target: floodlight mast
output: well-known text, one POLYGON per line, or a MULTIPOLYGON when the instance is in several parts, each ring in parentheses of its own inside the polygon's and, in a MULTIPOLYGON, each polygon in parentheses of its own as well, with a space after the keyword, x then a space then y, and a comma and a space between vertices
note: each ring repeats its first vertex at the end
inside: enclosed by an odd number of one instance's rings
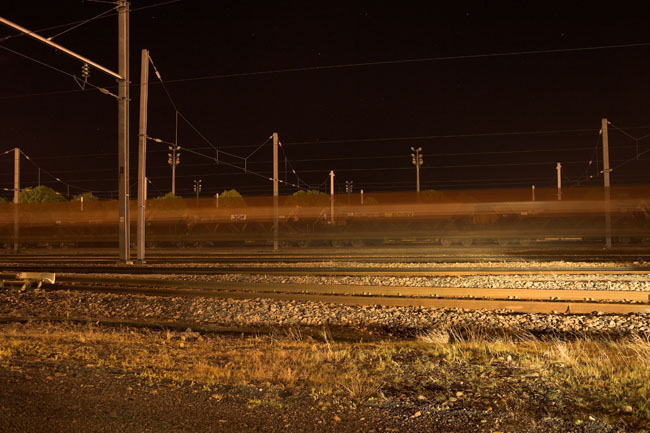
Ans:
POLYGON ((119 201, 118 205, 119 213, 119 259, 127 263, 130 258, 130 227, 129 204, 129 184, 128 180, 129 166, 129 84, 129 3, 125 0, 117 0, 118 22, 118 73, 102 66, 95 62, 0 16, 0 22, 28 36, 54 48, 99 70, 117 79, 118 83, 118 189, 119 201))

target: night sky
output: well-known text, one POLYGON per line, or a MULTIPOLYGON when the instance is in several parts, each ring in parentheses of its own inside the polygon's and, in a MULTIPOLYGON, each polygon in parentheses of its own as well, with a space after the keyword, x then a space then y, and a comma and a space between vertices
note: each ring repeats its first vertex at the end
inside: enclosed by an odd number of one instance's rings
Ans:
MULTIPOLYGON (((294 167, 303 185, 325 190, 329 170, 336 170, 337 192, 343 192, 346 179, 367 191, 415 190, 415 168, 411 163, 410 146, 422 146, 424 158, 421 177, 422 189, 543 187, 556 184, 555 162, 562 162, 565 186, 602 184, 599 130, 602 116, 609 118, 613 185, 647 183, 650 178, 650 152, 635 156, 650 149, 650 137, 636 141, 617 130, 614 126, 637 138, 650 134, 650 3, 642 0, 606 4, 585 1, 563 2, 326 2, 180 1, 149 8, 167 0, 134 0, 131 4, 131 183, 136 182, 140 49, 147 48, 179 110, 211 144, 224 151, 245 157, 277 130, 288 160, 281 154, 280 177, 295 184, 294 167), (498 56, 472 56, 646 43, 636 47, 498 56), (416 59, 430 60, 351 66, 342 65, 416 59)), ((71 77, 0 48, 0 152, 19 146, 41 169, 41 182, 63 193, 90 191, 103 198, 117 197, 116 100, 91 88, 82 91, 71 77), (55 182, 46 172, 66 182, 55 182)), ((191 197, 193 180, 201 178, 205 197, 234 187, 245 195, 270 195, 271 181, 183 151, 177 173, 177 193, 191 197)), ((43 29, 90 18, 110 9, 112 4, 74 0, 24 2, 5 0, 0 7, 0 15, 49 38, 67 28, 43 29)), ((52 40, 113 70, 117 70, 117 17, 112 12, 52 40)), ((0 45, 71 74, 80 75, 81 63, 25 36, 2 39, 17 32, 0 25, 0 45)), ((174 141, 175 110, 152 72, 149 99, 149 136, 174 141)), ((171 190, 171 170, 167 163, 167 145, 148 142, 149 196, 159 196, 171 190)), ((179 122, 178 145, 212 156, 217 152, 184 121, 179 122)), ((247 169, 269 177, 271 173, 272 146, 268 143, 248 159, 247 169)), ((0 188, 12 187, 13 163, 11 155, 0 156, 0 188)), ((90 82, 116 93, 115 80, 91 68, 90 82)), ((37 167, 23 159, 22 187, 37 185, 37 167)), ((225 160, 243 167, 243 162, 227 156, 225 160)), ((282 195, 297 189, 282 187, 282 195)))

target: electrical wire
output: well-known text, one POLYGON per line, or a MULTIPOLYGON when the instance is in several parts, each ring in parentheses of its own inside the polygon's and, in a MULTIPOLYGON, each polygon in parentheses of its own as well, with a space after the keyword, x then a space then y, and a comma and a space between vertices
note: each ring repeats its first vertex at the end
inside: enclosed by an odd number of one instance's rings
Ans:
MULTIPOLYGON (((285 164, 289 163, 288 164, 292 171, 292 173, 296 178, 299 186, 301 181, 308 186, 305 188, 309 191, 310 185, 299 177, 290 160, 289 160, 283 145, 282 145, 281 141, 278 141, 279 148, 280 148, 285 158, 285 164)), ((285 172, 285 174, 285 179, 287 176, 285 172)), ((285 169, 286 171, 286 166, 285 169)))
MULTIPOLYGON (((524 131, 502 132, 480 133, 453 134, 439 135, 417 136, 389 137, 362 138, 358 139, 323 140, 319 140, 292 142, 285 143, 285 145, 326 144, 348 143, 361 142, 369 142, 419 140, 451 138, 463 138, 480 137, 503 136, 531 135, 546 134, 575 133, 590 132, 597 132, 600 130, 593 128, 583 129, 547 130, 524 131)), ((650 126, 642 126, 645 128, 650 126)))
MULTIPOLYGON (((84 24, 90 21, 100 19, 106 18, 117 15, 117 13, 113 13, 109 15, 105 15, 105 12, 99 15, 90 19, 83 20, 79 20, 63 24, 48 27, 39 29, 34 31, 34 33, 39 33, 50 30, 54 30, 65 27, 72 26, 79 24, 84 24)), ((170 0, 167 1, 151 5, 130 9, 130 12, 133 12, 164 5, 172 3, 177 3, 183 0, 170 0)), ((0 38, 0 42, 10 39, 23 36, 25 35, 22 33, 18 33, 16 34, 10 35, 0 38)), ((58 37, 60 35, 57 35, 50 38, 58 37)), ((117 8, 114 8, 107 11, 108 12, 117 8)), ((110 3, 115 3, 113 2, 107 2, 110 3)))
MULTIPOLYGON (((167 97, 175 110, 177 116, 187 123, 200 137, 216 151, 216 157, 209 156, 188 148, 183 149, 189 152, 212 160, 219 164, 224 164, 242 170, 242 168, 236 165, 227 162, 219 158, 219 153, 221 153, 242 160, 244 163, 243 171, 248 174, 248 159, 269 141, 271 137, 268 138, 251 153, 246 157, 242 157, 219 149, 203 134, 181 113, 173 99, 165 84, 159 71, 156 67, 151 56, 149 56, 150 62, 154 69, 155 74, 159 81, 167 97)), ((273 179, 272 177, 268 180, 275 181, 299 188, 299 186, 285 180, 279 179, 273 179)), ((255 172, 250 172, 250 173, 260 177, 267 177, 255 172)), ((164 142, 163 140, 151 138, 154 142, 164 142)), ((168 144, 177 145, 177 143, 173 143, 165 142, 168 144)))
MULTIPOLYGON (((81 81, 76 75, 69 73, 58 68, 26 55, 19 52, 13 50, 2 45, 0 45, 0 48, 32 61, 63 74, 72 78, 77 82, 81 81)), ((120 98, 106 89, 95 85, 85 80, 85 83, 104 94, 111 96, 119 100, 120 98)))
POLYGON ((47 170, 44 169, 30 158, 26 153, 19 149, 20 154, 21 154, 32 164, 39 169, 39 171, 44 173, 49 176, 53 179, 68 187, 68 189, 72 188, 81 191, 88 192, 92 192, 91 190, 74 185, 64 181, 47 170))
MULTIPOLYGON (((165 81, 168 83, 176 83, 194 81, 264 75, 283 73, 325 70, 386 65, 451 60, 497 57, 538 54, 589 51, 609 49, 628 48, 650 46, 650 42, 628 44, 608 45, 559 49, 525 51, 498 53, 492 53, 468 55, 447 56, 424 58, 380 61, 374 62, 365 62, 307 67, 288 68, 260 71, 210 75, 199 77, 192 77, 175 79, 165 81)), ((0 98, 3 99, 38 96, 59 94, 59 91, 6 96, 0 98)), ((168 2, 160 3, 159 5, 176 2, 181 0, 174 0, 168 2)), ((146 7, 135 9, 133 11, 148 8, 146 7)), ((158 6, 153 4, 151 7, 158 6)))
POLYGON ((117 6, 112 7, 112 8, 105 11, 93 17, 83 21, 57 34, 53 36, 47 38, 47 40, 51 40, 71 31, 80 27, 90 22, 100 18, 105 15, 117 9, 117 6))
POLYGON ((650 46, 650 42, 639 43, 585 47, 558 49, 524 51, 451 56, 446 56, 423 58, 381 61, 317 66, 278 69, 262 71, 236 73, 177 79, 166 81, 169 83, 173 83, 228 78, 265 75, 280 73, 303 72, 308 71, 331 70, 348 68, 377 66, 395 64, 401 64, 416 63, 440 61, 497 57, 502 57, 523 55, 544 54, 568 52, 591 51, 608 49, 627 48, 650 46))

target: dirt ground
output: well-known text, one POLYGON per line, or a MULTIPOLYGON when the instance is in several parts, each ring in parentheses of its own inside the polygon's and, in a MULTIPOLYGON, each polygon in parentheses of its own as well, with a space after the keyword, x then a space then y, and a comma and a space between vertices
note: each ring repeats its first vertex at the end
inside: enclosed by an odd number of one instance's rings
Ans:
POLYGON ((392 432, 434 431, 439 432, 561 432, 618 431, 595 423, 576 426, 557 419, 532 420, 520 418, 510 412, 502 413, 461 408, 440 412, 423 407, 375 406, 362 405, 355 408, 337 408, 324 411, 313 406, 305 395, 279 395, 272 389, 245 387, 225 389, 215 398, 213 393, 202 390, 200 385, 188 383, 184 386, 158 384, 152 387, 133 375, 92 368, 42 364, 26 366, 20 372, 0 368, 0 381, 3 390, 0 396, 1 416, 0 431, 5 432, 209 432, 392 432))
MULTIPOLYGON (((250 369, 247 353, 259 355, 263 366, 272 347, 287 346, 277 354, 298 350, 301 357, 312 346, 325 354, 323 368, 339 355, 346 359, 360 349, 358 345, 288 339, 205 337, 179 332, 106 329, 100 326, 60 325, 44 323, 0 325, 0 432, 329 432, 611 432, 644 431, 632 428, 620 417, 618 422, 607 421, 601 416, 589 417, 583 404, 578 415, 569 405, 563 410, 545 396, 549 386, 538 376, 517 379, 511 377, 512 367, 504 368, 501 361, 495 363, 493 372, 499 384, 488 396, 473 393, 472 384, 466 383, 465 394, 424 386, 425 377, 411 381, 385 387, 380 398, 341 398, 334 394, 322 394, 316 399, 312 387, 298 379, 290 386, 284 386, 281 380, 271 383, 254 382, 238 384, 234 378, 223 377, 217 381, 187 380, 180 373, 203 374, 198 363, 211 359, 215 362, 226 362, 224 369, 234 362, 250 369), (168 365, 157 365, 153 356, 162 351, 171 354, 168 365), (440 392, 455 396, 441 403, 434 398, 440 392), (222 348, 223 352, 215 354, 215 347, 222 348)), ((370 348, 390 354, 386 364, 406 373, 421 361, 413 347, 401 346, 396 350, 392 343, 372 343, 370 348)), ((437 366, 440 375, 458 373, 458 377, 446 378, 456 385, 464 371, 443 369, 454 364, 444 361, 437 366)), ((264 376, 264 371, 255 370, 255 374, 264 376)), ((351 367, 342 361, 341 368, 351 367)))

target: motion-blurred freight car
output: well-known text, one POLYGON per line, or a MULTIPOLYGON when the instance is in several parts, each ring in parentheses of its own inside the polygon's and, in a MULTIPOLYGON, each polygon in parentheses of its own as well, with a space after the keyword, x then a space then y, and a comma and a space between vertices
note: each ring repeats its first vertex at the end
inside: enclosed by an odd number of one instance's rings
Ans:
MULTIPOLYGON (((146 245, 153 248, 186 247, 210 247, 224 245, 262 245, 271 243, 275 238, 282 247, 294 246, 327 245, 335 247, 373 245, 398 242, 435 244, 443 247, 481 245, 519 245, 528 246, 548 241, 602 242, 608 235, 615 244, 650 245, 650 187, 619 187, 611 189, 610 199, 606 200, 602 188, 579 188, 565 189, 560 201, 554 189, 538 189, 534 201, 529 190, 488 190, 405 193, 347 194, 334 196, 320 195, 308 199, 292 196, 279 196, 277 209, 278 231, 274 233, 274 209, 272 197, 249 197, 230 202, 211 199, 148 200, 146 212, 146 245)), ((0 243, 8 248, 16 242, 25 247, 51 248, 58 247, 115 247, 118 239, 117 201, 93 201, 82 205, 78 202, 31 204, 0 204, 0 243)), ((136 239, 136 202, 131 202, 132 242, 136 239)))

